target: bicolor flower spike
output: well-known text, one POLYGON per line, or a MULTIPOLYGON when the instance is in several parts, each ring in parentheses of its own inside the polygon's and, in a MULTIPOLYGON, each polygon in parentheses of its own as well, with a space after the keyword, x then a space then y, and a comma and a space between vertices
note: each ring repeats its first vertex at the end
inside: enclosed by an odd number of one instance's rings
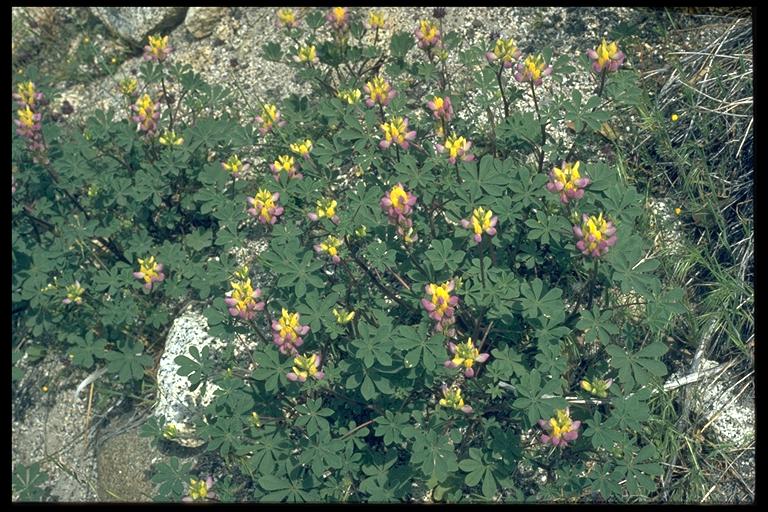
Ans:
POLYGON ((157 121, 160 116, 160 102, 154 102, 148 94, 144 94, 130 108, 136 113, 132 118, 138 125, 136 130, 146 132, 147 135, 153 135, 157 128, 157 121))
POLYGON ((208 499, 212 499, 216 497, 215 493, 210 491, 214 483, 213 478, 209 476, 204 480, 190 479, 190 482, 188 491, 188 495, 182 498, 183 503, 184 502, 206 501, 208 499))
POLYGON ((577 239, 576 247, 586 256, 590 256, 594 258, 600 257, 608 252, 609 248, 616 244, 617 238, 615 234, 616 229, 612 222, 603 218, 603 214, 601 212, 598 217, 583 214, 581 226, 573 226, 573 231, 577 239))
POLYGON ((609 379, 605 380, 601 379, 596 379, 591 382, 585 379, 580 382, 580 387, 592 395, 602 398, 606 398, 608 394, 608 389, 612 385, 613 379, 609 379))
POLYGON ((290 353, 297 354, 296 348, 303 344, 303 338, 309 331, 309 326, 299 324, 299 313, 290 313, 283 307, 280 319, 272 321, 273 339, 274 343, 278 346, 281 353, 286 354, 290 353))
POLYGON ((550 444, 564 448, 570 442, 575 441, 578 437, 578 431, 581 421, 572 421, 569 415, 569 408, 562 410, 556 410, 556 415, 548 421, 542 418, 538 422, 539 426, 547 432, 542 434, 540 439, 543 444, 550 444))
POLYGON ((336 307, 332 311, 337 323, 341 325, 345 325, 352 321, 355 317, 355 312, 353 311, 338 310, 336 307))
POLYGON ((384 139, 380 140, 379 147, 382 149, 388 149, 392 143, 396 143, 404 150, 408 150, 411 141, 415 139, 417 134, 415 130, 408 131, 408 118, 399 117, 395 117, 388 122, 381 124, 380 127, 384 133, 384 139))
POLYGON ((447 139, 444 144, 437 144, 436 147, 439 153, 447 152, 449 161, 452 164, 456 164, 457 158, 463 161, 472 161, 476 157, 468 152, 473 144, 468 141, 462 136, 458 136, 453 132, 447 139))
POLYGON ((149 35, 148 40, 149 44, 144 47, 144 54, 143 56, 144 60, 151 60, 155 62, 162 62, 167 58, 174 49, 173 47, 168 44, 169 40, 169 36, 153 36, 149 35))
POLYGON ((38 139, 38 133, 41 129, 41 113, 36 113, 30 109, 29 105, 26 105, 17 111, 18 119, 14 120, 14 122, 17 127, 17 134, 28 139, 33 140, 38 139))
POLYGON ((222 162, 223 169, 229 172, 234 176, 236 176, 240 173, 246 170, 250 167, 250 164, 244 163, 240 160, 238 155, 231 155, 226 162, 222 162))
POLYGON ((333 30, 340 31, 345 31, 348 27, 348 15, 347 8, 343 7, 332 7, 328 12, 325 18, 330 25, 333 30))
POLYGON ((570 200, 577 200, 582 198, 584 194, 584 189, 592 181, 586 177, 582 177, 579 171, 580 161, 573 164, 563 161, 560 168, 556 167, 549 173, 549 181, 546 185, 547 190, 553 193, 559 193, 561 202, 566 205, 570 200))
POLYGON ((319 254, 328 254, 334 264, 340 263, 341 259, 338 254, 339 253, 339 249, 343 244, 342 240, 332 235, 329 235, 324 242, 314 245, 314 250, 319 254))
POLYGON ((66 297, 62 301, 63 304, 69 304, 73 303, 78 304, 82 304, 83 300, 82 296, 84 295, 85 289, 81 287, 79 282, 75 280, 75 284, 69 285, 65 288, 66 293, 66 297))
POLYGON ((277 108, 274 104, 265 104, 262 109, 261 115, 255 117, 255 121, 260 125, 258 131, 262 136, 272 130, 275 125, 279 127, 285 126, 286 122, 281 119, 281 115, 277 108))
POLYGON ((471 413, 473 409, 470 405, 465 405, 460 388, 453 386, 449 388, 443 384, 442 388, 443 398, 439 400, 439 404, 444 407, 446 407, 461 411, 467 414, 471 413))
POLYGON ((310 377, 321 381, 324 377, 324 372, 319 370, 322 360, 322 356, 319 354, 311 354, 306 356, 298 355, 295 357, 292 369, 293 371, 287 374, 287 378, 292 381, 296 381, 305 382, 310 377))
POLYGON ((387 215, 391 223, 397 224, 405 220, 412 212, 417 199, 416 196, 406 191, 400 182, 397 185, 393 186, 387 194, 381 198, 380 205, 387 215))
POLYGON ((165 278, 163 264, 157 263, 153 255, 146 259, 137 259, 140 267, 139 271, 133 273, 134 278, 144 282, 144 288, 146 292, 151 292, 154 283, 162 282, 165 278))
POLYGON ((455 308, 459 302, 459 297, 449 293, 454 290, 455 284, 453 279, 440 285, 432 283, 425 286, 425 291, 430 297, 421 299, 421 304, 428 313, 430 318, 437 322, 436 327, 439 332, 444 331, 455 322, 454 314, 455 308))
POLYGON ((290 149, 295 153, 302 156, 306 159, 308 159, 313 146, 312 140, 306 139, 305 141, 296 143, 290 145, 290 149))
POLYGON ((288 28, 294 28, 298 27, 298 20, 295 13, 294 9, 290 8, 284 8, 276 10, 276 24, 283 27, 288 28))
POLYGON ((383 29, 385 25, 385 19, 383 14, 381 11, 371 10, 369 13, 369 17, 365 23, 365 27, 370 30, 374 30, 383 29))
POLYGON ((543 77, 551 75, 552 71, 552 66, 545 63, 542 55, 540 54, 535 56, 530 55, 522 62, 518 63, 514 76, 517 82, 532 82, 536 86, 542 85, 543 77))
POLYGON ((494 49, 486 53, 486 58, 489 63, 499 61, 503 67, 507 69, 512 68, 514 64, 520 56, 521 52, 516 47, 511 38, 507 39, 499 38, 496 42, 494 49))
POLYGON ((428 20, 421 20, 418 27, 414 32, 419 48, 427 49, 441 45, 441 34, 437 25, 428 20))
POLYGON ((335 224, 338 224, 340 220, 336 213, 337 201, 331 198, 324 198, 317 200, 316 205, 317 207, 315 212, 309 212, 308 217, 312 222, 317 221, 321 218, 327 218, 335 224))
POLYGON ((281 155, 271 164, 269 166, 273 174, 275 181, 279 181, 280 172, 285 172, 289 179, 299 179, 303 178, 303 174, 299 173, 294 157, 287 155, 281 155))
POLYGON ((279 216, 283 214, 284 208, 278 204, 280 194, 277 192, 273 193, 265 189, 260 189, 254 197, 248 197, 247 200, 251 207, 246 211, 251 215, 257 218, 258 221, 263 224, 275 224, 279 216))
POLYGON ((449 350, 455 356, 451 359, 445 361, 444 366, 448 368, 465 368, 464 375, 468 378, 474 377, 475 372, 472 366, 476 363, 485 363, 490 356, 488 353, 480 353, 473 343, 472 338, 468 338, 466 343, 457 345, 449 341, 449 350))
POLYGON ((595 49, 590 49, 586 52, 588 56, 592 61, 592 68, 595 73, 610 72, 615 72, 622 65, 625 58, 624 53, 619 50, 616 42, 607 43, 604 38, 601 44, 595 49))
POLYGON ((493 236, 497 233, 496 226, 498 222, 498 217, 493 215, 492 210, 479 207, 473 210, 471 220, 463 219, 460 222, 463 228, 468 229, 472 229, 475 242, 480 243, 482 239, 483 232, 489 236, 493 236))
POLYGON ((306 62, 314 64, 320 62, 316 54, 316 47, 313 45, 300 46, 297 54, 293 58, 295 62, 302 63, 306 62))
POLYGON ((240 281, 233 281, 229 283, 233 289, 225 293, 226 297, 224 301, 228 305, 228 310, 231 316, 240 318, 247 321, 252 319, 255 315, 256 311, 262 311, 266 304, 262 301, 257 301, 261 296, 262 292, 259 288, 253 289, 250 278, 240 281))
POLYGON ((12 95, 13 98, 19 107, 29 106, 31 108, 35 108, 36 103, 43 99, 43 94, 36 91, 36 88, 33 82, 29 81, 17 84, 17 92, 12 95))
POLYGON ((363 89, 367 96, 365 103, 367 107, 373 107, 376 103, 386 107, 397 94, 395 90, 391 88, 391 85, 380 76, 376 76, 369 82, 367 82, 363 89))
POLYGON ((446 96, 445 97, 435 96, 432 101, 427 102, 427 107, 431 110, 433 115, 436 120, 444 120, 446 123, 451 121, 454 114, 451 102, 450 97, 446 96))

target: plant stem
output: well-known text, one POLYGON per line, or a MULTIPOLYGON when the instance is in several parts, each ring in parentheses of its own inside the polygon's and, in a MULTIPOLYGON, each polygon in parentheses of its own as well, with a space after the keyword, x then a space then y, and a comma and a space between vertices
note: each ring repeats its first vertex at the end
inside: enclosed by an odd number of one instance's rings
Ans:
POLYGON ((163 92, 163 96, 166 102, 167 107, 168 107, 171 120, 170 129, 173 130, 174 128, 174 114, 173 110, 171 106, 171 102, 168 96, 164 78, 164 70, 161 79, 161 84, 163 92))
POLYGON ((541 143, 541 148, 539 154, 539 159, 538 170, 540 174, 543 170, 544 152, 544 147, 546 140, 546 129, 544 124, 542 124, 541 116, 535 92, 535 86, 533 81, 531 79, 530 83, 532 95, 537 116, 540 125, 542 138, 541 143))
POLYGON ((591 310, 593 301, 593 293, 596 283, 598 264, 599 259, 595 258, 591 276, 590 281, 589 287, 588 304, 587 309, 591 310))
MULTIPOLYGON (((504 68, 502 63, 499 68, 497 75, 497 79, 504 107, 505 121, 509 116, 509 105, 504 90, 502 78, 502 72, 504 68)), ((534 102, 535 100, 535 94, 534 96, 534 102)))

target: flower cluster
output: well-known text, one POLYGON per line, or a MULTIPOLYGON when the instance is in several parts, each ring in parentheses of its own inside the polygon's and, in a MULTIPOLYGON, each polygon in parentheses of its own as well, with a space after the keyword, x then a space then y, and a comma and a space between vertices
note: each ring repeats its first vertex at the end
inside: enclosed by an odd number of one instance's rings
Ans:
POLYGON ((300 141, 296 143, 290 145, 290 149, 295 153, 302 156, 306 159, 308 159, 313 146, 312 140, 306 139, 304 142, 300 141))
POLYGON ((174 49, 173 47, 168 44, 169 40, 169 36, 155 36, 149 35, 148 40, 149 44, 144 47, 144 54, 143 56, 144 60, 151 60, 155 62, 162 62, 167 58, 174 49))
POLYGON ((585 379, 580 382, 580 387, 592 395, 602 398, 606 398, 608 393, 608 389, 613 384, 613 379, 609 379, 605 380, 601 379, 596 379, 591 382, 585 379))
POLYGON ((610 72, 615 72, 622 65, 625 58, 624 53, 619 50, 616 42, 607 43, 604 38, 601 44, 595 49, 590 49, 586 52, 588 56, 592 61, 592 68, 595 73, 610 72))
POLYGON ((206 501, 208 499, 213 499, 217 496, 214 492, 210 492, 214 482, 212 477, 208 476, 205 480, 190 479, 190 482, 188 491, 188 495, 182 498, 182 502, 206 501))
POLYGON ((164 266, 160 263, 157 263, 154 256, 151 256, 146 259, 138 259, 139 267, 139 271, 133 273, 134 278, 144 282, 144 288, 146 292, 151 292, 154 283, 162 282, 165 278, 163 271, 164 266))
POLYGON ((454 314, 459 301, 459 297, 449 293, 454 290, 455 284, 452 280, 439 285, 432 283, 425 285, 425 291, 430 297, 421 299, 421 304, 428 313, 430 318, 437 322, 435 326, 436 330, 440 332, 446 332, 455 321, 454 314))
POLYGON ((616 244, 617 238, 615 234, 616 229, 612 222, 604 219, 601 211, 598 217, 583 214, 581 227, 577 225, 573 226, 573 231, 578 240, 575 246, 586 256, 590 256, 596 258, 601 256, 608 252, 609 248, 616 244))
POLYGON ((276 10, 276 23, 278 26, 282 26, 286 28, 294 28, 298 27, 298 20, 294 10, 290 8, 284 8, 276 10))
POLYGON ((272 130, 274 125, 281 127, 287 123, 283 120, 281 120, 281 115, 274 104, 265 104, 260 115, 255 117, 255 121, 260 124, 259 132, 262 136, 272 130))
POLYGON ((584 194, 584 188, 591 182, 589 178, 580 176, 579 169, 580 161, 573 164, 563 161, 560 168, 556 167, 549 173, 549 182, 545 185, 548 191, 554 193, 559 193, 561 202, 566 205, 570 200, 577 200, 582 198, 584 194))
POLYGON ((450 97, 446 96, 445 97, 435 96, 431 101, 427 102, 427 107, 431 110, 433 115, 436 120, 442 120, 449 123, 452 119, 454 114, 451 102, 450 97))
POLYGON ((130 97, 134 95, 138 87, 138 81, 134 78, 128 77, 118 82, 118 88, 121 94, 127 97, 130 97))
POLYGON ((132 119, 137 125, 137 131, 144 131, 149 136, 153 135, 157 129, 157 121, 160 116, 160 102, 154 102, 148 94, 145 94, 135 102, 131 107, 132 111, 135 112, 132 119))
POLYGON ((369 12, 369 16, 365 24, 365 27, 370 30, 376 30, 383 29, 385 25, 385 19, 383 13, 380 11, 373 10, 369 12))
POLYGON ((408 118, 398 117, 394 117, 388 122, 381 124, 380 127, 384 133, 384 138, 379 142, 379 147, 383 149, 388 149, 393 142, 400 146, 404 150, 408 150, 410 144, 416 137, 416 130, 408 131, 408 118))
POLYGON ((296 381, 305 382, 309 376, 321 381, 324 377, 324 372, 319 370, 322 360, 322 355, 314 353, 307 356, 298 355, 294 358, 293 371, 287 374, 287 378, 292 381, 296 381))
POLYGON ((542 55, 540 54, 536 56, 529 55, 523 62, 518 63, 514 76, 517 82, 531 82, 536 86, 540 86, 543 81, 543 77, 548 76, 552 73, 552 66, 545 63, 542 55))
POLYGON ((485 363, 490 356, 488 353, 480 353, 478 349, 474 346, 471 336, 466 343, 457 345, 449 341, 449 351, 455 356, 451 359, 445 361, 444 366, 448 368, 458 368, 462 367, 466 368, 463 374, 468 378, 474 377, 475 372, 472 366, 476 363, 485 363))
POLYGON ((343 101, 346 101, 349 105, 355 104, 360 101, 362 94, 359 89, 350 89, 348 90, 341 90, 337 93, 337 97, 343 101))
POLYGON ((386 80, 380 76, 376 76, 362 88, 366 95, 368 96, 365 101, 366 106, 371 107, 375 104, 378 104, 382 106, 387 106, 397 93, 386 80))
POLYGON ((414 32, 419 48, 427 50, 434 47, 439 47, 442 43, 441 33, 437 25, 428 20, 420 20, 418 28, 414 32))
POLYGON ((275 224, 279 216, 283 214, 284 208, 278 205, 280 194, 277 192, 273 193, 265 189, 260 189, 254 197, 247 197, 247 201, 252 206, 246 211, 251 215, 257 218, 260 223, 265 224, 275 224))
POLYGON ((325 18, 333 30, 340 32, 346 31, 348 28, 348 15, 347 8, 343 7, 332 7, 328 12, 325 18))
POLYGON ((581 421, 572 421, 569 415, 569 408, 562 410, 556 410, 556 415, 548 421, 542 418, 538 422, 539 426, 547 432, 542 434, 540 439, 543 444, 550 444, 564 448, 568 443, 578 439, 578 431, 581 421))
POLYGON ((273 163, 269 165, 274 177, 275 181, 279 181, 279 176, 282 171, 286 172, 289 179, 299 179, 303 178, 303 174, 299 173, 294 157, 287 155, 280 155, 273 163))
POLYGON ((515 61, 520 58, 521 52, 516 47, 511 38, 507 39, 499 38, 496 42, 494 49, 486 53, 486 58, 489 63, 500 61, 502 67, 508 69, 513 67, 515 61))
POLYGON ((81 287, 79 282, 75 280, 75 284, 69 285, 65 288, 66 293, 66 297, 62 301, 63 304, 69 304, 74 303, 78 305, 82 303, 83 299, 82 297, 85 291, 85 289, 81 287))
MULTIPOLYGON (((17 118, 13 121, 17 128, 15 133, 27 139, 27 148, 31 151, 37 153, 42 153, 45 149, 45 145, 43 141, 42 128, 41 123, 42 115, 36 110, 38 105, 42 104, 44 95, 36 90, 34 83, 30 82, 24 82, 17 85, 17 92, 12 95, 17 104, 20 108, 17 112, 17 118)), ((40 155, 42 161, 47 160, 40 155)), ((38 155, 34 159, 38 161, 38 155)))
POLYGON ((165 130, 163 134, 158 139, 161 145, 166 145, 170 146, 183 144, 184 140, 182 137, 177 136, 175 131, 171 130, 165 130))
POLYGON ((345 325, 352 321, 355 317, 355 311, 350 311, 348 312, 344 310, 339 311, 336 307, 332 311, 337 323, 341 325, 345 325))
POLYGON ((461 389, 456 386, 449 388, 443 384, 442 388, 443 398, 439 399, 439 404, 444 407, 446 407, 461 411, 467 414, 471 413, 473 409, 470 405, 465 405, 461 392, 461 389))
POLYGON ((272 322, 273 338, 274 343, 278 346, 281 353, 286 354, 290 353, 294 354, 298 354, 297 348, 303 344, 303 338, 309 331, 309 326, 305 325, 300 325, 299 317, 299 313, 290 313, 283 307, 281 318, 272 322))
POLYGON ((450 164, 456 164, 457 158, 459 158, 463 161, 471 161, 476 157, 468 152, 473 144, 468 141, 462 136, 457 136, 454 132, 447 139, 444 144, 437 144, 436 148, 440 154, 447 151, 450 164))
POLYGON ((250 278, 246 279, 231 281, 230 284, 233 289, 225 293, 226 297, 224 302, 227 304, 230 315, 234 317, 239 317, 247 322, 255 316, 256 311, 262 311, 266 304, 262 301, 257 301, 261 296, 262 292, 259 288, 253 289, 250 278))
POLYGON ((338 254, 338 250, 343 244, 342 240, 332 235, 329 235, 324 242, 314 245, 314 250, 319 254, 325 253, 329 255, 333 263, 337 264, 341 262, 341 259, 338 254))
POLYGON ((472 229, 475 242, 480 243, 482 240, 482 234, 485 233, 490 236, 494 236, 497 233, 496 226, 498 222, 498 217, 493 215, 492 210, 479 207, 473 210, 471 220, 463 219, 460 222, 463 228, 468 229, 472 229))
POLYGON ((223 169, 229 172, 234 176, 236 176, 240 173, 246 170, 250 167, 250 164, 245 164, 240 160, 238 155, 231 155, 226 162, 222 162, 223 169))
POLYGON ((316 201, 317 208, 315 212, 308 213, 308 217, 312 222, 317 221, 321 218, 329 218, 334 224, 338 224, 340 220, 336 213, 337 201, 331 198, 323 198, 316 201))
POLYGON ((416 236, 413 232, 411 215, 417 199, 416 196, 406 191, 403 187, 401 183, 397 183, 380 201, 380 205, 387 215, 390 223, 397 226, 397 232, 404 237, 405 243, 410 243, 416 240, 416 236))
POLYGON ((306 62, 314 64, 320 62, 316 54, 316 47, 313 45, 306 45, 299 47, 298 54, 293 57, 294 61, 301 63, 306 62))

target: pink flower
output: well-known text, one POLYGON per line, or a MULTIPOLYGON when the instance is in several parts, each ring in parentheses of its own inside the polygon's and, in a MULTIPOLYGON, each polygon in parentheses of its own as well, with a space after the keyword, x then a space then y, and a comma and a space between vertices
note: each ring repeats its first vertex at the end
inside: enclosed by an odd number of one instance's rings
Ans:
POLYGON ((555 417, 549 419, 549 421, 541 418, 538 422, 539 426, 547 432, 542 434, 540 439, 543 444, 550 444, 563 448, 567 446, 568 442, 575 441, 578 437, 578 430, 580 426, 580 421, 572 421, 569 415, 569 408, 562 410, 557 410, 555 417))
POLYGON ((366 106, 372 107, 376 104, 387 106, 397 93, 386 80, 380 76, 376 76, 362 88, 363 90, 368 96, 365 101, 366 106))
POLYGON ((464 229, 472 229, 475 242, 480 243, 482 239, 483 232, 489 236, 493 236, 497 233, 496 226, 498 222, 498 217, 493 215, 492 210, 479 207, 474 209, 472 214, 471 219, 461 219, 460 223, 464 229))
POLYGON ((427 102, 427 107, 431 110, 433 115, 436 120, 443 119, 446 123, 451 121, 454 114, 451 102, 450 97, 446 96, 445 97, 435 96, 432 101, 427 102))
POLYGON ((324 377, 324 372, 319 370, 322 360, 322 356, 319 354, 312 354, 305 356, 297 355, 294 359, 294 365, 292 368, 293 371, 287 374, 287 378, 292 381, 296 381, 305 382, 309 376, 321 381, 324 377))
POLYGON ((246 211, 251 215, 257 218, 260 223, 265 224, 275 224, 279 216, 284 213, 284 208, 278 205, 280 194, 276 192, 272 193, 265 189, 260 189, 254 197, 247 197, 247 201, 252 206, 246 211))
POLYGON ((616 42, 607 43, 604 38, 601 44, 595 49, 590 49, 586 52, 588 56, 592 61, 592 68, 595 73, 608 72, 615 72, 623 63, 625 56, 619 49, 616 42))
POLYGON ((582 198, 584 194, 584 188, 591 182, 589 178, 580 176, 579 169, 580 161, 573 164, 563 161, 560 168, 556 167, 549 173, 549 181, 546 185, 547 190, 553 193, 559 193, 561 202, 566 205, 570 200, 577 200, 582 198))
POLYGON ((216 498, 216 494, 210 491, 214 483, 213 478, 209 476, 204 480, 191 479, 189 484, 188 495, 183 497, 181 501, 185 502, 206 501, 208 500, 216 498))
POLYGON ((272 322, 273 338, 274 343, 278 346, 281 353, 286 354, 291 353, 298 354, 297 348, 303 344, 303 338, 310 330, 309 326, 299 324, 299 313, 290 313, 283 307, 281 318, 272 322))
POLYGON ((455 356, 451 359, 445 361, 444 366, 448 368, 456 368, 465 367, 464 375, 468 378, 474 377, 475 372, 472 366, 476 363, 485 363, 490 356, 488 353, 480 353, 473 343, 472 338, 468 338, 466 343, 457 345, 449 341, 449 351, 455 356))
POLYGON ((473 144, 462 136, 457 136, 454 132, 445 142, 445 144, 437 144, 436 148, 439 153, 448 152, 449 162, 455 165, 458 157, 463 161, 472 161, 476 157, 468 152, 473 144))
POLYGON ((380 141, 379 146, 382 149, 388 149, 393 142, 397 144, 404 150, 408 150, 410 141, 414 140, 417 134, 415 130, 408 132, 408 118, 396 117, 388 122, 380 125, 385 137, 380 141))
POLYGON ((514 75, 516 81, 521 82, 532 82, 536 86, 540 86, 543 82, 543 77, 548 76, 552 73, 552 66, 545 63, 542 55, 533 56, 529 55, 524 61, 517 64, 516 71, 514 75))
POLYGON ((604 219, 601 211, 598 217, 583 215, 583 221, 581 226, 573 226, 573 231, 578 240, 576 246, 585 256, 589 256, 595 258, 603 256, 616 243, 617 239, 615 234, 616 229, 612 222, 604 219))
POLYGON ((157 122, 160 116, 160 103, 152 100, 148 94, 145 94, 137 100, 135 104, 131 105, 131 109, 136 113, 132 117, 133 121, 138 124, 138 129, 145 132, 150 137, 157 129, 157 122))
POLYGON ((235 281, 231 282, 232 290, 226 292, 225 304, 229 306, 228 311, 234 317, 239 317, 247 321, 252 319, 255 315, 256 311, 262 311, 266 304, 262 301, 257 301, 261 296, 262 292, 259 288, 253 289, 250 279, 242 281, 235 281))
POLYGON ((139 272, 133 272, 133 277, 142 281, 144 281, 144 288, 146 292, 151 292, 154 283, 162 282, 165 278, 163 271, 164 267, 162 263, 157 263, 154 256, 151 256, 147 259, 138 259, 140 267, 139 272))
POLYGON ((440 285, 431 283, 425 286, 425 292, 432 297, 422 299, 421 304, 428 313, 430 318, 437 322, 436 327, 438 331, 443 332, 451 325, 455 322, 454 316, 455 308, 459 301, 459 297, 454 295, 450 295, 450 292, 454 290, 455 282, 451 280, 440 285))

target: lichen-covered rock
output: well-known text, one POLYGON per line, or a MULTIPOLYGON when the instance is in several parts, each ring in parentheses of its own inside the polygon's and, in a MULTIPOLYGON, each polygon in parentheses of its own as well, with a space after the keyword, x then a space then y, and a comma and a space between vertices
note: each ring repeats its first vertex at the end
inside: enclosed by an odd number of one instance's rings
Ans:
POLYGON ((154 33, 168 31, 178 25, 183 21, 187 8, 183 7, 90 7, 92 14, 102 22, 111 32, 137 48, 143 47, 147 41, 147 36, 154 33))
POLYGON ((194 38, 199 39, 209 36, 213 31, 217 23, 229 14, 229 7, 190 7, 187 12, 184 22, 185 27, 194 38))
POLYGON ((201 386, 194 391, 190 391, 190 382, 186 376, 178 375, 179 365, 174 360, 181 355, 190 357, 189 351, 191 347, 195 347, 201 352, 206 345, 213 353, 224 348, 225 343, 208 335, 207 319, 200 312, 188 311, 175 320, 169 332, 165 346, 165 350, 160 360, 157 372, 158 400, 154 413, 165 425, 172 424, 176 427, 176 436, 174 440, 184 447, 200 447, 204 442, 195 436, 194 420, 195 414, 210 403, 218 386, 209 383, 203 395, 201 386))

